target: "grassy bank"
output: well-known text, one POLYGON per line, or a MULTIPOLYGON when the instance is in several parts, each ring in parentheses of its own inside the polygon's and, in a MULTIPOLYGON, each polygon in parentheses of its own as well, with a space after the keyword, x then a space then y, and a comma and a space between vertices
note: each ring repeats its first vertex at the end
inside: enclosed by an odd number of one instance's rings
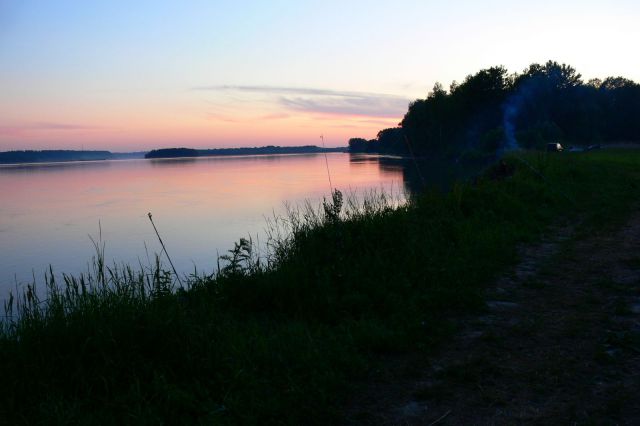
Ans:
POLYGON ((483 308, 481 289, 516 258, 516 244, 537 239, 551 224, 580 217, 586 228, 608 225, 624 217, 640 194, 640 152, 630 150, 551 155, 530 153, 522 160, 508 157, 506 166, 496 167, 474 183, 455 186, 450 193, 429 192, 396 209, 379 198, 351 210, 336 197, 318 211, 303 210, 274 225, 270 252, 260 262, 243 241, 229 255, 218 276, 192 280, 187 291, 172 291, 172 276, 160 266, 146 270, 110 270, 97 258, 93 275, 67 279, 64 283, 50 282, 47 300, 38 300, 33 292, 25 294, 10 312, 21 319, 4 325, 0 337, 0 417, 9 423, 156 424, 160 423, 253 424, 324 424, 335 419, 342 396, 355 389, 349 383, 366 374, 381 353, 429 350, 455 331, 455 314, 483 308))

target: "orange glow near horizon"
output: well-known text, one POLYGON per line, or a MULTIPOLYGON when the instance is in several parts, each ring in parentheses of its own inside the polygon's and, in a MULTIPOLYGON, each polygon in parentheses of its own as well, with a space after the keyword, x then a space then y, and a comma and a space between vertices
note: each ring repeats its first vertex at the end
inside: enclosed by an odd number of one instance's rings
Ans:
POLYGON ((51 94, 38 94, 36 99, 27 99, 10 92, 6 103, 0 103, 0 151, 26 149, 87 149, 121 151, 136 151, 167 147, 217 148, 274 145, 319 145, 319 134, 324 134, 327 147, 345 146, 351 137, 374 138, 381 129, 396 126, 406 110, 408 100, 394 95, 298 87, 244 86, 216 86, 199 88, 175 88, 166 92, 159 91, 127 92, 93 91, 89 94, 65 93, 60 88, 51 94))
POLYGON ((120 116, 107 117, 104 121, 93 120, 84 122, 66 120, 46 121, 25 124, 21 123, 0 128, 0 150, 39 149, 102 149, 114 151, 132 151, 174 146, 184 146, 196 148, 207 148, 276 145, 320 145, 319 134, 325 134, 325 142, 328 147, 345 146, 350 137, 372 138, 383 128, 396 126, 399 119, 353 115, 293 113, 282 112, 267 113, 255 111, 250 113, 217 115, 209 113, 173 115, 165 113, 147 114, 129 112, 120 116))
POLYGON ((555 60, 573 66, 585 79, 623 76, 640 82, 640 56, 632 54, 640 36, 640 1, 618 0, 606 3, 589 0, 522 2, 495 0, 488 2, 406 2, 400 6, 386 2, 306 2, 284 1, 277 9, 267 2, 81 2, 66 0, 51 2, 27 0, 0 3, 0 151, 23 149, 105 149, 113 151, 134 151, 176 146, 207 148, 243 146, 318 144, 318 136, 324 133, 327 146, 344 146, 351 137, 373 138, 382 129, 398 125, 411 101, 424 98, 437 81, 447 88, 452 81, 462 82, 468 74, 501 64, 512 72, 520 72, 530 64, 555 60))

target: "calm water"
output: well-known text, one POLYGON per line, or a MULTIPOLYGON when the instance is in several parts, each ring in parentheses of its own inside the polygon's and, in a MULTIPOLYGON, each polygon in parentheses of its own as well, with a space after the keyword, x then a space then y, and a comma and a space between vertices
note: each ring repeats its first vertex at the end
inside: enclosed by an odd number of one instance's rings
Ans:
MULTIPOLYGON (((294 204, 309 200, 316 204, 329 193, 325 157, 321 155, 282 155, 246 157, 216 157, 192 159, 103 161, 9 166, 0 167, 0 300, 11 289, 34 280, 42 284, 45 271, 52 265, 54 272, 77 273, 85 271, 94 251, 89 235, 97 239, 101 227, 108 263, 148 264, 146 253, 160 253, 161 248, 146 214, 151 213, 179 273, 192 273, 195 265, 202 272, 212 272, 217 255, 225 252, 242 236, 264 235, 265 217, 284 213, 284 201, 294 204)), ((347 154, 327 154, 333 185, 344 192, 383 189, 399 195, 412 178, 398 161, 382 160, 375 156, 351 156, 347 154)))

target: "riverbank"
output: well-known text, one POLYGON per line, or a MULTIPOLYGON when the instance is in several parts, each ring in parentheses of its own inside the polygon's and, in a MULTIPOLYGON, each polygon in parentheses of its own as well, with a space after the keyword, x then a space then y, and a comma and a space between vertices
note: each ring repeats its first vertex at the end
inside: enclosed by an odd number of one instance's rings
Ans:
POLYGON ((615 424, 634 425, 640 423, 640 299, 638 289, 640 278, 640 258, 636 250, 640 243, 640 211, 636 205, 631 216, 622 223, 602 223, 596 227, 583 227, 580 222, 563 222, 549 228, 540 241, 520 247, 519 261, 485 289, 485 310, 456 318, 456 334, 431 354, 417 352, 386 356, 359 386, 363 390, 354 396, 345 408, 346 424, 369 425, 425 425, 438 421, 448 425, 537 424, 615 424))
POLYGON ((337 195, 319 211, 293 213, 285 222, 274 224, 269 257, 258 262, 247 241, 239 243, 219 275, 192 280, 189 291, 170 292, 173 279, 165 269, 110 271, 97 258, 93 278, 69 279, 65 285, 52 285, 47 302, 26 294, 21 305, 22 320, 4 329, 0 338, 0 373, 8 385, 0 390, 0 416, 12 423, 54 422, 93 423, 325 424, 343 417, 343 403, 359 392, 387 356, 433 354, 457 336, 461 317, 485 311, 485 291, 503 271, 518 262, 518 245, 536 243, 552 225, 580 219, 580 230, 601 229, 625 220, 640 192, 639 152, 622 150, 554 155, 531 153, 522 160, 512 157, 472 184, 455 186, 449 193, 430 192, 394 209, 382 198, 351 210, 337 195), (294 237, 278 232, 289 224, 294 237))

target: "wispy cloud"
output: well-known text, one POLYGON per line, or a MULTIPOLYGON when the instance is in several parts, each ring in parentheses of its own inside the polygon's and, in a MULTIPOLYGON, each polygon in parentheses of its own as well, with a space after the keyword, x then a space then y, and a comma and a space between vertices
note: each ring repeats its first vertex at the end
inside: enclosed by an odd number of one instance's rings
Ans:
POLYGON ((0 135, 16 135, 30 132, 47 131, 83 131, 104 129, 101 127, 75 124, 51 122, 32 122, 34 123, 29 123, 14 125, 0 125, 0 135))
POLYGON ((357 116, 383 118, 397 118, 402 116, 407 110, 409 99, 401 96, 386 94, 365 92, 342 91, 314 88, 271 86, 239 85, 219 85, 217 86, 200 86, 190 89, 196 91, 212 91, 236 93, 240 92, 263 95, 269 97, 274 102, 292 111, 330 115, 357 116))
POLYGON ((365 117, 399 117, 406 111, 408 104, 408 100, 396 98, 377 97, 369 96, 364 96, 360 97, 344 97, 322 98, 315 99, 298 97, 294 98, 281 98, 280 102, 289 109, 306 112, 336 115, 362 116, 365 117))

